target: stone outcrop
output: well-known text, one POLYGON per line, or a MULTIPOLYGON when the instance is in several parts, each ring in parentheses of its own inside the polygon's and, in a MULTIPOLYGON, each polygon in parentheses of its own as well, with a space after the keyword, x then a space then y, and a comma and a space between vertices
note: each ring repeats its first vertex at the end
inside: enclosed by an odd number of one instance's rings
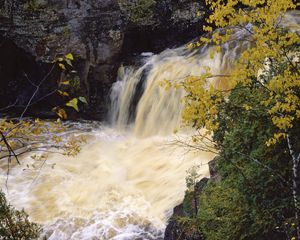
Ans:
MULTIPOLYGON (((28 82, 38 83, 49 72, 50 62, 58 56, 71 52, 75 58, 74 69, 80 80, 80 94, 86 96, 90 105, 85 109, 85 118, 102 119, 106 110, 107 98, 111 84, 115 81, 117 70, 121 63, 135 54, 147 51, 158 52, 187 42, 201 33, 201 23, 205 14, 205 6, 198 1, 190 0, 103 0, 0 0, 0 98, 6 100, 1 103, 0 108, 12 104, 22 106, 35 88, 28 82)), ((54 72, 43 86, 41 97, 57 82, 57 76, 54 72)), ((54 95, 44 99, 50 106, 56 105, 58 96, 54 95)))
POLYGON ((177 218, 190 217, 195 215, 196 211, 195 206, 199 204, 199 197, 201 193, 207 184, 209 180, 208 178, 204 178, 199 181, 195 187, 195 191, 191 193, 186 193, 183 203, 175 207, 173 211, 173 214, 167 226, 165 231, 164 240, 203 240, 202 234, 200 229, 190 228, 182 223, 179 222, 177 218), (192 196, 198 196, 195 198, 192 196))
POLYGON ((222 179, 218 173, 218 156, 211 161, 209 162, 209 166, 210 178, 204 178, 199 181, 192 192, 186 192, 184 198, 183 203, 179 205, 174 208, 172 217, 170 219, 166 228, 164 236, 164 240, 200 240, 204 239, 201 230, 194 227, 190 227, 185 224, 178 221, 178 218, 185 218, 196 219, 196 215, 201 211, 201 205, 199 205, 199 199, 203 190, 204 190, 208 183, 212 181, 219 181, 222 179))

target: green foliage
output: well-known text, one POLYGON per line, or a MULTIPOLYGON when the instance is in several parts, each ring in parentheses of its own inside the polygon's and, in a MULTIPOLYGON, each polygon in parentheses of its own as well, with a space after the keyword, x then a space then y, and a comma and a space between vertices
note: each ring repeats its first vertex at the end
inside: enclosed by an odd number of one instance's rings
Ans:
POLYGON ((226 182, 222 182, 219 184, 211 184, 209 186, 201 197, 201 202, 200 221, 199 221, 204 234, 207 239, 214 240, 224 239, 225 240, 240 239, 244 239, 243 234, 243 228, 246 232, 248 224, 244 224, 250 220, 249 217, 252 209, 248 206, 246 201, 242 195, 240 195, 239 191, 231 186, 231 184, 226 182))
POLYGON ((88 103, 85 97, 80 96, 78 99, 80 99, 78 100, 85 104, 89 104, 88 103))
POLYGON ((78 112, 80 111, 80 105, 77 103, 81 102, 83 104, 87 105, 88 103, 85 97, 83 96, 78 96, 78 92, 80 91, 80 78, 76 75, 72 77, 71 77, 69 73, 71 69, 72 71, 74 58, 72 53, 69 53, 65 55, 57 58, 53 63, 57 64, 58 66, 61 70, 65 77, 61 79, 58 84, 59 85, 59 89, 57 91, 63 98, 67 98, 68 100, 69 101, 65 102, 64 106, 57 106, 51 110, 57 114, 59 118, 63 119, 67 119, 68 115, 64 107, 65 106, 66 106, 78 112), (69 80, 64 79, 66 78, 67 76, 69 80), (70 97, 73 95, 75 97, 70 97))
POLYGON ((205 189, 200 198, 199 213, 196 219, 206 238, 210 240, 227 239, 254 239, 258 240, 271 239, 300 239, 299 203, 300 195, 299 189, 300 157, 300 122, 300 60, 299 55, 300 49, 299 26, 297 30, 292 31, 279 24, 287 10, 295 9, 296 5, 290 0, 269 1, 265 0, 241 0, 237 1, 207 0, 212 12, 205 30, 211 32, 212 39, 203 38, 189 48, 209 43, 216 52, 223 51, 223 43, 235 43, 234 35, 238 30, 243 29, 249 32, 246 38, 239 39, 240 44, 250 41, 249 47, 242 52, 238 60, 233 64, 231 69, 224 72, 224 86, 218 87, 207 80, 214 78, 209 69, 200 77, 189 77, 182 83, 187 93, 185 100, 186 108, 183 117, 187 123, 199 129, 205 128, 207 132, 193 137, 195 144, 199 144, 210 135, 219 155, 218 169, 222 182, 211 182, 205 189), (212 32, 212 26, 223 28, 223 30, 212 32))
POLYGON ((80 89, 80 78, 77 76, 76 76, 70 80, 70 84, 75 91, 79 91, 80 89))
POLYGON ((132 1, 124 0, 118 0, 119 5, 121 10, 126 13, 129 17, 129 20, 134 23, 144 23, 148 22, 152 19, 153 15, 153 9, 157 1, 153 0, 130 0, 132 1))
POLYGON ((196 218, 185 216, 183 217, 178 217, 174 219, 176 222, 176 223, 180 230, 178 238, 175 239, 182 240, 186 239, 191 240, 201 240, 203 237, 203 235, 199 224, 199 220, 196 218))
POLYGON ((187 171, 187 175, 186 180, 187 191, 190 192, 194 191, 197 183, 201 178, 201 174, 198 173, 199 169, 202 166, 193 166, 187 171))
POLYGON ((186 183, 187 189, 185 195, 185 197, 183 203, 183 208, 185 212, 186 213, 190 216, 197 216, 198 212, 198 205, 199 197, 197 194, 197 184, 200 180, 202 176, 198 173, 200 168, 200 166, 192 166, 187 172, 186 183))
MULTIPOLYGON (((265 96, 260 85, 253 85, 251 89, 239 87, 231 92, 228 102, 224 102, 219 111, 218 120, 220 127, 214 134, 214 138, 221 150, 218 165, 219 173, 224 180, 219 183, 211 183, 205 190, 200 201, 200 224, 207 239, 271 239, 279 236, 291 234, 285 223, 293 220, 293 203, 290 188, 285 184, 291 180, 291 164, 287 160, 289 156, 283 143, 270 147, 264 143, 277 130, 264 108, 254 108, 248 111, 241 109, 245 103, 255 106, 265 96)), ((299 130, 293 129, 295 135, 299 134, 299 130)), ((296 147, 300 148, 299 142, 296 147)))
MULTIPOLYGON (((218 166, 218 174, 221 175, 222 181, 218 182, 211 181, 201 194, 198 209, 198 215, 193 214, 194 206, 190 203, 194 197, 191 190, 187 191, 183 206, 188 216, 177 220, 184 231, 201 230, 206 239, 212 240, 225 239, 258 239, 292 239, 295 234, 297 224, 294 217, 294 209, 290 183, 292 179, 290 158, 287 148, 286 143, 282 142, 269 146, 264 143, 277 131, 265 107, 258 104, 261 100, 268 96, 263 87, 257 84, 253 83, 250 88, 239 85, 229 93, 227 101, 223 101, 218 107, 218 114, 216 120, 220 127, 213 132, 213 139, 219 149, 218 166), (245 103, 253 107, 248 110, 244 109, 245 103)), ((195 185, 194 179, 196 175, 193 170, 187 178, 188 189, 193 189, 195 185)), ((299 136, 300 132, 299 125, 295 125, 289 132, 294 136, 299 136)), ((294 149, 300 149, 300 141, 294 138, 294 149)))
POLYGON ((0 192, 0 235, 2 240, 33 240, 38 238, 41 232, 41 227, 37 224, 29 222, 28 216, 23 210, 19 211, 10 206, 7 202, 3 192, 0 192))

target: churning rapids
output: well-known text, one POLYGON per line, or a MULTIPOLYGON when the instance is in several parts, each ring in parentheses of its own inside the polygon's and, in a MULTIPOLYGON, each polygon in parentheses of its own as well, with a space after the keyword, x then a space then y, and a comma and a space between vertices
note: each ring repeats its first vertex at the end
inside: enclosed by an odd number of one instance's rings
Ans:
MULTIPOLYGON (((26 165, 37 164, 28 156, 22 160, 22 165, 12 167, 8 183, 9 192, 7 196, 11 204, 20 209, 24 208, 33 220, 43 225, 43 234, 50 240, 66 240, 73 239, 88 240, 93 239, 132 240, 136 239, 153 240, 162 239, 167 220, 171 216, 173 207, 180 203, 184 197, 186 170, 193 166, 200 164, 203 177, 208 175, 207 162, 213 158, 212 154, 201 152, 193 152, 171 143, 179 137, 188 139, 194 131, 190 129, 183 129, 174 135, 174 129, 180 128, 183 105, 181 101, 185 94, 182 89, 172 89, 166 90, 160 86, 163 80, 178 80, 190 75, 197 76, 204 72, 206 66, 210 67, 212 72, 217 75, 226 72, 245 46, 231 42, 211 59, 210 52, 214 49, 207 46, 192 52, 184 47, 165 51, 157 55, 144 54, 139 66, 126 66, 119 69, 118 78, 111 91, 110 125, 83 123, 76 123, 71 134, 87 136, 88 142, 76 158, 51 154, 41 170, 24 170, 26 165)), ((6 170, 2 165, 0 178, 3 189, 5 190, 6 170)), ((241 31, 237 33, 236 39, 247 34, 241 31)), ((223 84, 216 79, 215 84, 223 84)))

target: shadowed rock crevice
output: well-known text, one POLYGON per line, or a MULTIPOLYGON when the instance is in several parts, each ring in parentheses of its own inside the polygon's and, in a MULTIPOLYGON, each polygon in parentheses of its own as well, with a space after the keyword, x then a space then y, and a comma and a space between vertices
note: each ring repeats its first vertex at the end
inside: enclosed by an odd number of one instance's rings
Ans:
MULTIPOLYGON (((28 103, 36 88, 39 83, 51 70, 51 64, 36 61, 35 58, 16 45, 11 40, 0 38, 0 53, 1 51, 0 60, 0 94, 1 98, 0 107, 3 113, 9 113, 13 109, 15 114, 20 114, 28 103)), ((49 95, 46 107, 51 109, 51 105, 55 104, 59 104, 58 99, 55 93, 49 94, 56 87, 56 82, 49 80, 52 79, 57 79, 58 75, 55 68, 49 75, 49 79, 47 79, 33 99, 34 104, 30 107, 32 111, 36 111, 46 102, 42 100, 44 96, 49 95)))

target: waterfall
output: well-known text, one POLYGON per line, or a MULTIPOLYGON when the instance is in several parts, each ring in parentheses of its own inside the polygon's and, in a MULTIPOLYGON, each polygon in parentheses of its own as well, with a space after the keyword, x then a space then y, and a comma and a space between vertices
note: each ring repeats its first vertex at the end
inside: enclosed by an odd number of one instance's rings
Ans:
MULTIPOLYGON (((169 88, 162 86, 165 81, 177 82, 188 76, 199 76, 209 67, 214 75, 229 73, 234 62, 249 44, 240 40, 248 34, 246 30, 235 32, 235 40, 223 45, 220 52, 216 52, 213 46, 203 46, 197 49, 189 50, 184 46, 176 49, 168 49, 159 54, 143 54, 139 66, 121 66, 118 72, 118 78, 112 87, 110 96, 111 100, 110 125, 106 126, 100 124, 78 123, 74 137, 84 136, 89 140, 76 157, 68 157, 53 153, 49 154, 46 162, 35 160, 28 156, 21 159, 22 165, 11 166, 8 184, 9 193, 8 198, 11 204, 20 209, 24 208, 32 220, 42 224, 44 236, 51 240, 89 240, 93 239, 110 240, 159 240, 163 238, 163 231, 174 207, 182 201, 186 187, 185 179, 187 170, 193 166, 201 165, 199 174, 204 177, 209 176, 207 164, 215 155, 204 152, 194 152, 172 143, 179 137, 184 140, 189 139, 191 130, 184 129, 176 135, 172 132, 182 126, 181 115, 184 106, 181 99, 186 95, 183 89, 169 88), (210 57, 213 51, 214 57, 210 57)), ((5 190, 7 167, 5 162, 0 162, 0 186, 5 190)), ((227 88, 227 83, 221 78, 213 78, 211 83, 220 88, 227 88)), ((288 20, 282 24, 290 24, 288 20)))
MULTIPOLYGON (((168 49, 157 55, 150 56, 143 60, 144 64, 140 67, 135 68, 131 66, 127 67, 121 66, 118 76, 118 80, 113 84, 110 97, 111 99, 111 107, 110 118, 112 125, 118 129, 122 129, 127 128, 129 124, 132 131, 139 137, 147 137, 157 135, 165 136, 170 134, 176 129, 181 127, 181 116, 184 106, 182 102, 185 93, 182 88, 170 88, 166 90, 163 86, 165 81, 175 82, 180 81, 189 76, 199 76, 205 72, 208 67, 213 75, 219 75, 229 71, 233 63, 237 58, 243 49, 249 46, 248 42, 238 44, 239 39, 246 36, 248 32, 244 30, 236 33, 237 40, 228 44, 224 44, 221 52, 217 53, 213 47, 205 46, 196 50, 188 50, 185 46, 175 49, 168 49), (214 54, 213 58, 211 55, 212 51, 214 54)), ((225 88, 227 83, 219 79, 215 79, 215 84, 220 88, 225 88)))

